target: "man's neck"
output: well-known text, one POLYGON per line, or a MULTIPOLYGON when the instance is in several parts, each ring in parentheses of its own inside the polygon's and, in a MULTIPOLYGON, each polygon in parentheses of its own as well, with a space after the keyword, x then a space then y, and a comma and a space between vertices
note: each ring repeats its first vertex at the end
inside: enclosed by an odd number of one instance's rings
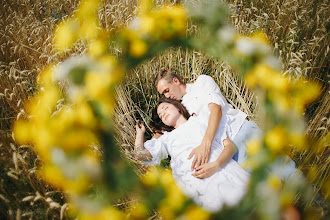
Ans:
POLYGON ((181 98, 185 95, 187 94, 187 90, 186 92, 187 85, 185 84, 181 84, 180 87, 182 94, 183 94, 181 98))

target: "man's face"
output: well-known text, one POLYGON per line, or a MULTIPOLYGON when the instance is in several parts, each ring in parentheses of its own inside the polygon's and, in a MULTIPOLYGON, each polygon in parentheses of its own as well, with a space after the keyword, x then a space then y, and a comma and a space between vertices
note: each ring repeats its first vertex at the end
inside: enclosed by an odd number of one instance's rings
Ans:
POLYGON ((173 78, 172 82, 168 82, 164 79, 162 79, 158 82, 157 87, 157 91, 161 94, 162 94, 167 98, 178 100, 180 100, 181 99, 183 95, 180 89, 180 84, 181 84, 177 78, 173 78))

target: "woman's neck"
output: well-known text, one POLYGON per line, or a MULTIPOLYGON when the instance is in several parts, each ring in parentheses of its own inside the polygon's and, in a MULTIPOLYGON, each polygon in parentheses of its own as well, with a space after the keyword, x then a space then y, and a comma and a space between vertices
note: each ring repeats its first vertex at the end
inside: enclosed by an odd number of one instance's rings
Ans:
POLYGON ((187 120, 182 114, 178 119, 175 126, 173 127, 176 128, 177 128, 181 125, 187 121, 187 120))

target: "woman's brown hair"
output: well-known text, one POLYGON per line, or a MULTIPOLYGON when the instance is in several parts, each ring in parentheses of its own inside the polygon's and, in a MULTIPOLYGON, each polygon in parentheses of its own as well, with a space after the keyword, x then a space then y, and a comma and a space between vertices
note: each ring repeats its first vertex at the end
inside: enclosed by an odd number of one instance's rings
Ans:
POLYGON ((161 103, 166 103, 173 104, 183 116, 187 119, 189 119, 190 115, 186 108, 182 105, 180 101, 175 100, 163 97, 162 99, 161 97, 157 104, 153 110, 152 115, 152 119, 150 123, 151 129, 152 127, 153 132, 158 133, 163 133, 163 131, 170 131, 174 130, 174 127, 170 127, 164 124, 161 119, 160 119, 158 114, 157 111, 158 108, 161 103))

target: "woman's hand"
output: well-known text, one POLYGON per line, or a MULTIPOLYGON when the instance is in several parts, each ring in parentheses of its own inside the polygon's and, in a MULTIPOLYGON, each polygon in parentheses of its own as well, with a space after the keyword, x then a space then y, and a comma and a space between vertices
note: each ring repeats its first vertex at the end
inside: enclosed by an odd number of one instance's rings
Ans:
POLYGON ((144 134, 146 131, 146 129, 144 125, 145 123, 140 121, 139 119, 136 124, 136 134, 139 135, 144 135, 144 134))
POLYGON ((201 179, 210 177, 211 176, 219 170, 219 166, 217 162, 218 161, 213 161, 215 162, 207 163, 203 164, 199 166, 195 169, 195 173, 192 174, 194 177, 199 178, 201 179))

